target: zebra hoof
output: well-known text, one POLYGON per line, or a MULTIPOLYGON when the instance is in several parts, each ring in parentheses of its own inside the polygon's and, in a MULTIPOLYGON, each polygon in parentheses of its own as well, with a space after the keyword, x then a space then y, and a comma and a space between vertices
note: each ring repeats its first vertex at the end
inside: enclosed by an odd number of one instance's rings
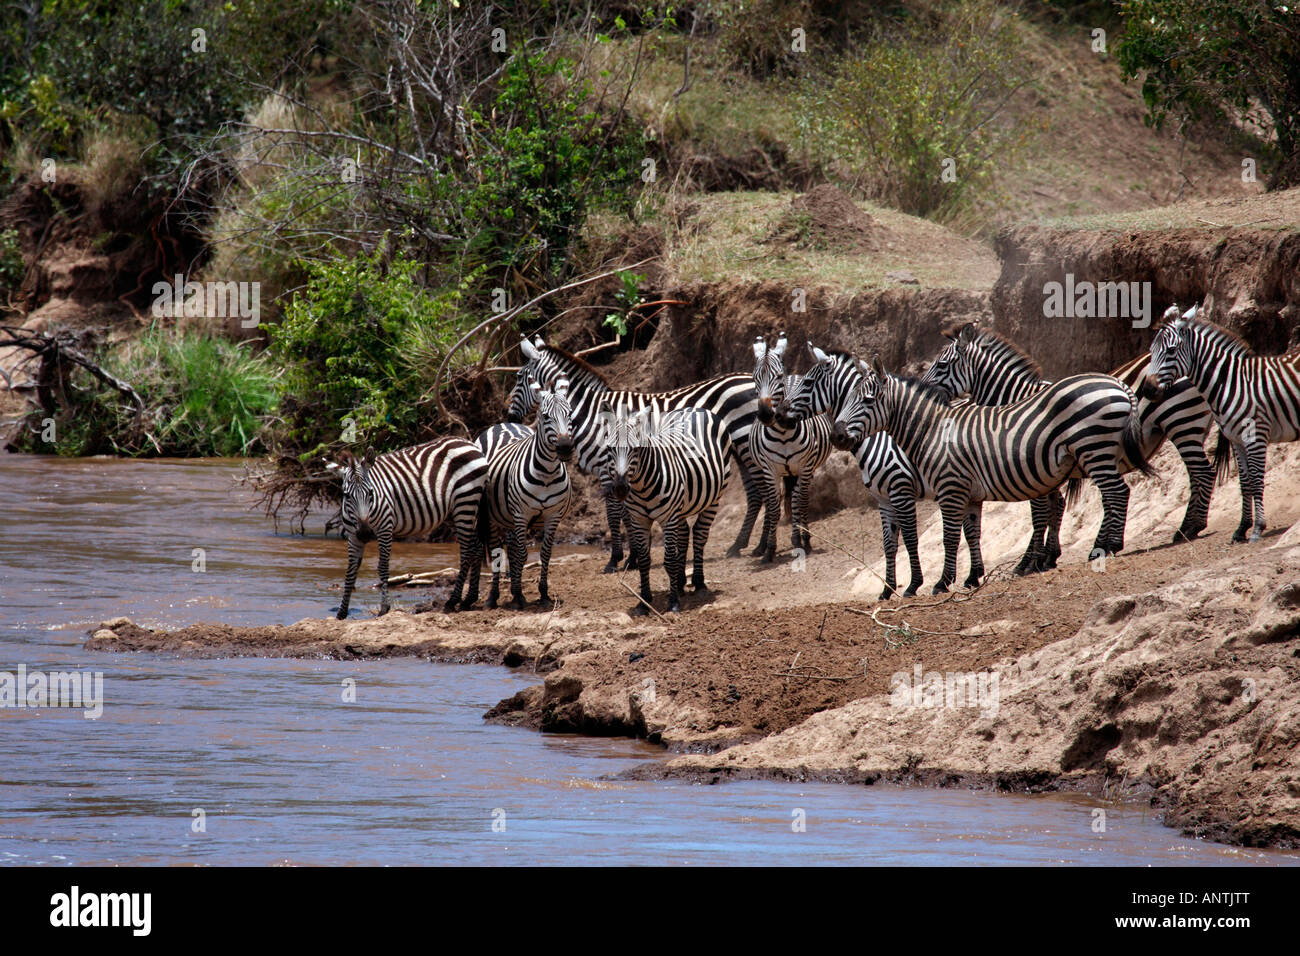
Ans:
POLYGON ((630 617, 644 617, 649 613, 647 608, 642 604, 638 604, 629 610, 630 617))
POLYGON ((376 616, 382 617, 387 614, 391 610, 390 606, 386 605, 382 605, 377 612, 376 616))
POLYGON ((932 590, 932 594, 936 595, 941 594, 948 593, 949 589, 948 585, 942 582, 935 584, 932 590))
POLYGON ((340 609, 336 615, 336 620, 343 620, 347 619, 348 615, 348 611, 345 609, 340 609))
POLYGON ((548 597, 540 597, 537 601, 535 606, 541 609, 549 610, 554 608, 555 602, 548 597))
POLYGON ((494 610, 498 608, 498 602, 496 598, 489 598, 485 603, 485 610, 494 610))
POLYGON ((507 609, 517 611, 522 611, 527 607, 527 603, 522 596, 516 596, 506 605, 507 609))
POLYGON ((915 596, 919 588, 919 583, 909 586, 903 593, 902 597, 909 598, 915 596))
POLYGON ((1038 569, 1032 561, 1025 559, 1016 567, 1013 573, 1016 577, 1025 576, 1034 573, 1038 569))
POLYGON ((460 602, 455 600, 448 600, 443 607, 443 612, 448 614, 457 612, 460 608, 460 602))
POLYGON ((619 569, 619 564, 622 559, 611 559, 600 573, 605 574, 616 573, 619 569))
POLYGON ((744 545, 733 545, 726 551, 724 556, 729 558, 740 555, 743 550, 744 545))
POLYGON ((975 588, 979 586, 980 576, 976 575, 970 575, 963 583, 963 587, 970 588, 975 588))
POLYGON ((880 594, 878 598, 879 601, 883 601, 891 599, 894 595, 895 589, 891 587, 886 587, 880 594))
POLYGON ((693 589, 698 592, 701 591, 707 591, 708 589, 706 585, 705 580, 702 575, 698 576, 693 576, 691 584, 693 589))
POLYGON ((1262 540, 1262 530, 1256 530, 1252 532, 1249 538, 1249 543, 1256 543, 1262 540))
POLYGON ((460 603, 460 611, 469 611, 476 610, 477 601, 477 597, 473 598, 474 599, 467 598, 460 603))

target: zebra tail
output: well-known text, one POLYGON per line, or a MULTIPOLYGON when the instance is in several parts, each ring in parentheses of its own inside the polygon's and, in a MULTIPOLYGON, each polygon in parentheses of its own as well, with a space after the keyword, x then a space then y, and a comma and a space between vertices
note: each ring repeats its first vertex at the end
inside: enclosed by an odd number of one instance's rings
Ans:
POLYGON ((1064 502, 1067 509, 1073 508, 1078 501, 1085 484, 1085 480, 1083 477, 1069 478, 1065 484, 1064 497, 1064 502))
POLYGON ((1128 461, 1134 470, 1149 477, 1156 474, 1147 459, 1143 449, 1142 436, 1143 428, 1137 402, 1134 402, 1124 429, 1122 437, 1123 450, 1128 461))
POLYGON ((1216 485, 1224 483, 1228 479, 1230 466, 1233 459, 1231 442, 1225 438, 1220 427, 1216 434, 1216 441, 1213 454, 1213 463, 1215 476, 1214 481, 1216 485))

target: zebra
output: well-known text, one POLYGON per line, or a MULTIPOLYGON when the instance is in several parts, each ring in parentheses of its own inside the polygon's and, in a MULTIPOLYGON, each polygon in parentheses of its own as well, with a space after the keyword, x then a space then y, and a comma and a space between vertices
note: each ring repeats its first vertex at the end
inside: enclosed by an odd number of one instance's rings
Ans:
POLYGON ((428 534, 450 519, 459 545, 459 572, 452 592, 443 610, 471 609, 478 599, 480 548, 475 520, 487 476, 488 462, 477 445, 457 438, 445 438, 389 452, 377 457, 371 447, 360 460, 345 450, 337 462, 328 462, 326 468, 341 475, 343 488, 342 527, 348 546, 348 565, 337 619, 345 619, 366 543, 377 538, 379 545, 380 616, 388 612, 388 571, 392 538, 428 534), (462 605, 461 592, 468 576, 470 587, 462 605))
POLYGON ((1166 321, 1158 330, 1150 351, 1149 373, 1161 389, 1171 389, 1185 376, 1205 399, 1220 427, 1221 443, 1226 439, 1238 464, 1242 506, 1240 522, 1232 537, 1232 542, 1244 542, 1250 527, 1249 542, 1259 542, 1266 525, 1263 498, 1268 443, 1294 441, 1300 438, 1300 350, 1277 356, 1256 356, 1239 336, 1205 319, 1198 319, 1198 306, 1194 306, 1185 313, 1166 321))
POLYGON ((783 331, 771 350, 760 335, 754 344, 755 366, 753 376, 758 395, 758 417, 761 424, 751 429, 749 437, 751 456, 767 473, 764 525, 761 539, 769 544, 762 559, 766 564, 775 560, 776 523, 780 513, 780 490, 783 482, 792 528, 792 548, 805 554, 812 550, 807 518, 808 493, 812 477, 830 455, 832 448, 830 441, 831 421, 823 414, 800 421, 778 418, 775 408, 789 389, 797 388, 799 376, 785 376, 782 358, 788 342, 783 331))
POLYGON ((484 547, 493 555, 491 587, 486 607, 496 608, 500 589, 500 564, 494 557, 508 540, 508 558, 513 610, 523 609, 522 572, 527 556, 526 536, 531 528, 541 527, 541 571, 538 605, 549 606, 548 572, 557 524, 570 507, 572 490, 565 463, 574 455, 574 436, 571 430, 567 380, 560 379, 551 392, 534 385, 538 407, 536 429, 529 429, 529 435, 499 446, 489 461, 480 517, 480 531, 484 547))
MULTIPOLYGON (((680 408, 702 408, 717 414, 725 424, 747 499, 746 514, 734 543, 727 551, 728 557, 737 554, 748 545, 758 514, 766 499, 766 472, 750 457, 749 434, 757 419, 757 395, 751 375, 729 374, 668 392, 650 393, 614 389, 604 375, 580 358, 538 338, 533 343, 524 338, 520 345, 526 363, 520 368, 508 400, 507 420, 520 423, 534 408, 531 383, 547 384, 561 377, 569 379, 577 463, 582 472, 598 474, 605 499, 611 542, 611 556, 603 572, 615 572, 623 562, 623 508, 618 499, 610 495, 610 478, 601 473, 600 403, 608 401, 618 408, 633 412, 650 407, 663 411, 680 408)), ((756 557, 767 552, 768 542, 761 540, 752 554, 756 557)))
MULTIPOLYGON (((1206 456, 1204 445, 1214 414, 1191 382, 1180 381, 1157 393, 1143 387, 1150 356, 1146 352, 1109 373, 1137 393, 1142 424, 1142 447, 1144 458, 1151 461, 1167 437, 1174 444, 1187 469, 1191 494, 1183 520, 1173 539, 1175 543, 1195 538, 1206 526, 1216 473, 1226 465, 1226 449, 1221 442, 1214 467, 1206 456)), ((979 405, 1000 405, 1014 403, 1050 384, 1041 378, 1041 368, 1016 345, 997 333, 970 323, 944 333, 951 339, 921 379, 925 382, 938 385, 954 395, 966 393, 979 405)), ((1069 499, 1077 492, 1081 475, 1077 472, 1070 480, 1069 499)), ((1054 513, 1051 533, 1054 538, 1061 518, 1054 513)), ((1126 460, 1120 459, 1120 474, 1131 470, 1126 460)), ((1176 305, 1165 312, 1166 319, 1179 313, 1176 305)))
POLYGON ((481 449, 485 457, 490 461, 499 449, 519 439, 530 437, 533 433, 533 429, 525 424, 506 422, 491 426, 483 431, 474 439, 481 449))
MULTIPOLYGON (((887 600, 896 593, 895 567, 899 536, 908 549, 911 578, 903 597, 913 597, 924 580, 920 563, 915 503, 918 498, 934 498, 934 493, 897 443, 885 432, 863 435, 852 451, 860 466, 864 486, 880 513, 883 551, 885 558, 885 586, 878 599, 887 600)), ((788 419, 800 419, 823 414, 831 420, 838 416, 861 376, 854 359, 849 353, 833 350, 828 353, 807 342, 814 364, 796 388, 791 388, 778 408, 778 415, 788 419)), ((972 522, 964 527, 971 559, 971 574, 966 583, 971 587, 982 576, 983 568, 978 544, 972 545, 972 533, 978 539, 978 526, 972 522)))
POLYGON ((859 361, 860 381, 835 423, 832 438, 838 447, 845 447, 873 431, 889 431, 934 490, 943 518, 945 569, 933 593, 944 593, 956 577, 956 551, 963 529, 972 530, 972 577, 978 540, 981 504, 985 500, 1020 501, 1040 497, 1060 485, 1078 464, 1101 491, 1104 513, 1093 551, 1095 557, 1122 551, 1129 490, 1117 467, 1121 452, 1137 470, 1152 473, 1141 452, 1137 399, 1125 385, 1107 375, 1089 374, 1070 376, 1015 404, 1004 406, 952 405, 949 392, 913 378, 887 376, 877 357, 872 366, 859 361))
POLYGON ((629 611, 633 616, 644 616, 653 605, 649 580, 651 527, 656 522, 662 527, 664 539, 664 564, 669 580, 668 611, 680 611, 680 595, 684 592, 687 538, 694 544, 692 585, 697 592, 707 590, 703 570, 703 551, 722 495, 730 475, 731 440, 725 419, 703 408, 685 408, 662 410, 650 407, 632 411, 608 399, 600 404, 602 440, 613 496, 625 505, 632 553, 640 572, 640 602, 629 611), (695 523, 688 529, 689 518, 695 523))

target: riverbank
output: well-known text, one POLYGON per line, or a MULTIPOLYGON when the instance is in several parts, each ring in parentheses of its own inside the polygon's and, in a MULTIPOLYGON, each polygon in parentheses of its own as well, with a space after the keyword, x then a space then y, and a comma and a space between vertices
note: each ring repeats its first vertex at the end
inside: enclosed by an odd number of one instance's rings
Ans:
MULTIPOLYGON (((712 539, 706 573, 712 592, 686 598, 682 615, 631 619, 633 576, 602 575, 602 555, 570 555, 552 571, 555 610, 406 614, 343 622, 313 618, 285 627, 200 626, 155 632, 119 619, 94 630, 89 649, 205 656, 420 657, 439 661, 496 663, 536 672, 538 682, 491 708, 489 720, 543 730, 643 737, 664 746, 670 758, 637 774, 714 780, 762 777, 872 782, 877 780, 1020 791, 1081 790, 1109 798, 1119 792, 1150 802, 1166 823, 1190 834, 1247 846, 1300 847, 1300 529, 1285 530, 1300 514, 1294 483, 1297 448, 1281 447, 1270 453, 1270 531, 1255 547, 1229 544, 1239 502, 1235 484, 1217 490, 1209 534, 1196 542, 1167 545, 1186 486, 1175 454, 1161 453, 1156 478, 1135 480, 1128 538, 1132 550, 1096 569, 1085 561, 1098 510, 1088 496, 1067 519, 1061 568, 1032 578, 1012 579, 1004 566, 977 592, 876 603, 880 565, 879 529, 875 512, 854 507, 814 524, 814 550, 800 571, 787 555, 770 567, 747 557, 721 559, 739 518, 740 498, 733 488, 712 539), (996 697, 965 706, 927 707, 922 693, 906 703, 891 695, 901 674, 910 681, 919 673, 996 675, 996 697)), ((1017 558, 1028 523, 1023 505, 987 506, 985 556, 990 569, 1017 558)), ((921 512, 927 579, 937 578, 937 515, 921 512)), ((656 566, 651 577, 662 607, 662 571, 656 566)), ((536 570, 525 576, 525 594, 535 595, 536 570)))

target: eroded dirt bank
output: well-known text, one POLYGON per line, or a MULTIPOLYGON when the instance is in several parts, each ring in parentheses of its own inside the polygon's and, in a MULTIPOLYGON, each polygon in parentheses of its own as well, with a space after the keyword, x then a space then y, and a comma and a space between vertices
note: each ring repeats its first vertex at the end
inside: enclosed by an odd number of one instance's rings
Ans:
MULTIPOLYGON (((492 708, 490 719, 548 730, 649 737, 674 754, 656 772, 711 780, 754 775, 856 781, 889 780, 1013 789, 1090 789, 1146 795, 1169 823, 1199 835, 1254 846, 1300 847, 1300 527, 1283 530, 1300 515, 1295 483, 1297 449, 1286 447, 1269 456, 1273 529, 1260 546, 1229 545, 1238 505, 1235 486, 1219 489, 1211 514, 1211 533, 1192 544, 1166 544, 1177 519, 1166 499, 1186 494, 1175 454, 1158 457, 1159 477, 1135 481, 1129 540, 1133 550, 1096 571, 1085 562, 1098 511, 1084 502, 1059 569, 1033 578, 1011 579, 1002 568, 977 592, 878 604, 879 528, 875 511, 854 507, 814 524, 814 550, 800 571, 787 553, 774 565, 720 557, 740 518, 741 500, 733 489, 710 544, 709 595, 687 597, 681 616, 631 619, 632 600, 617 576, 600 574, 602 555, 571 556, 552 570, 556 610, 407 614, 344 622, 313 618, 288 627, 201 626, 157 634, 118 619, 97 630, 87 646, 101 650, 148 650, 191 655, 410 656, 522 666, 538 674, 538 684, 492 708), (997 706, 896 706, 890 697, 894 674, 912 675, 921 672, 997 674, 997 706)), ((985 560, 991 569, 1017 558, 1028 525, 1023 505, 987 506, 985 560)), ((937 536, 937 515, 923 510, 924 541, 937 536)), ((932 582, 939 556, 930 544, 923 567, 932 582)), ((652 578, 662 610, 662 570, 652 578)), ((536 570, 525 576, 526 591, 535 595, 536 570)), ((359 605, 374 604, 373 592, 362 591, 359 605)))

